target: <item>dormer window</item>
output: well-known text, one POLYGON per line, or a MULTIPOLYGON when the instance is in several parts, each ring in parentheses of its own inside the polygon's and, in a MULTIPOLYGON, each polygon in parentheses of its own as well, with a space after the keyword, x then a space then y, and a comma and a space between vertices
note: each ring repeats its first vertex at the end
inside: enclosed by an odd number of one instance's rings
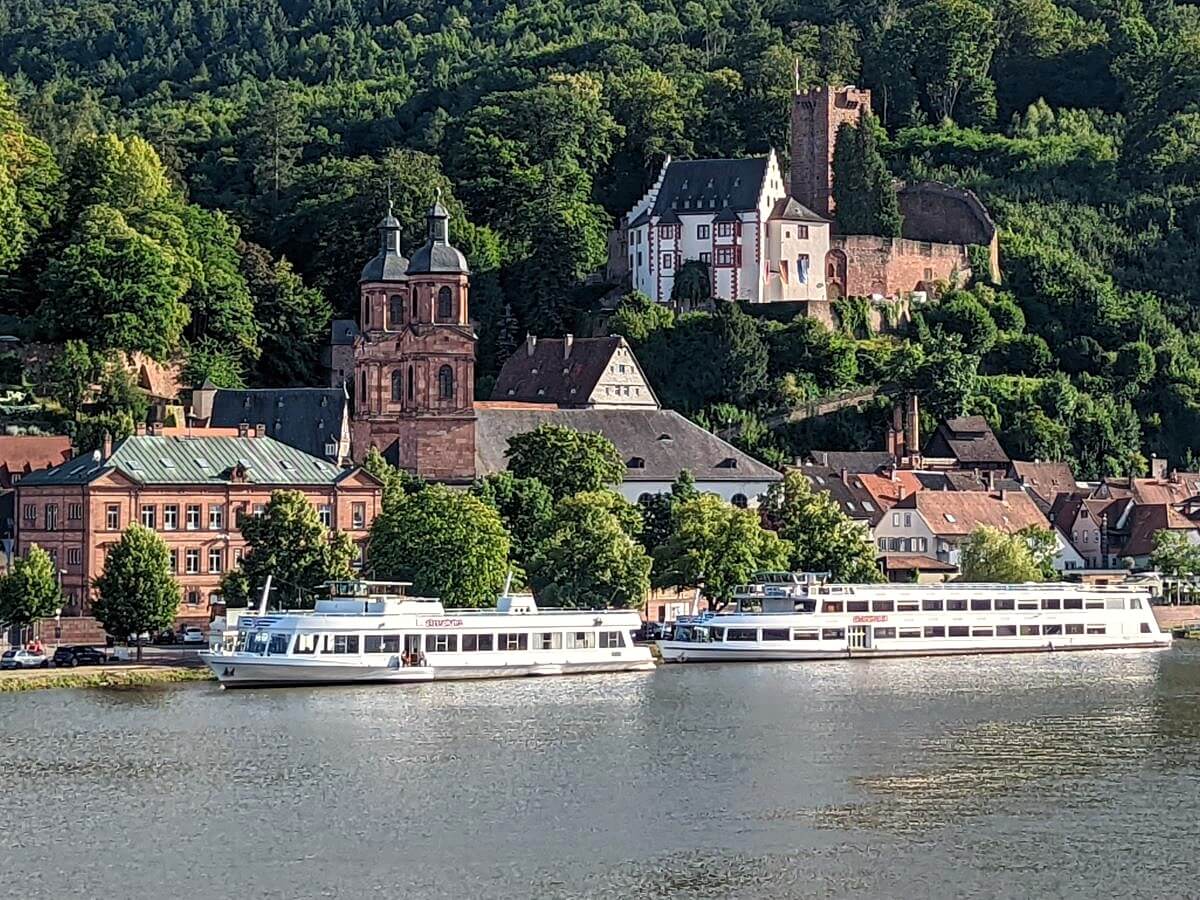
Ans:
POLYGON ((632 469, 645 469, 645 462, 644 458, 633 456, 627 462, 627 468, 632 469))
POLYGON ((732 457, 727 457, 717 464, 717 468, 729 469, 733 469, 737 467, 737 460, 732 457))

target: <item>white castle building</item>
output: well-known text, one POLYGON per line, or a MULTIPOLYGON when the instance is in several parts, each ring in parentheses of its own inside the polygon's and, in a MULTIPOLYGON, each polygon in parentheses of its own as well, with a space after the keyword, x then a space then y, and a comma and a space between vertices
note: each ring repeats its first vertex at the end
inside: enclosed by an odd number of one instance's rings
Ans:
POLYGON ((713 297, 758 302, 826 300, 825 261, 829 250, 830 222, 791 198, 773 150, 767 156, 742 159, 666 160, 651 188, 622 219, 610 252, 610 276, 628 277, 633 288, 664 304, 670 301, 675 274, 686 261, 696 260, 708 265, 713 297))

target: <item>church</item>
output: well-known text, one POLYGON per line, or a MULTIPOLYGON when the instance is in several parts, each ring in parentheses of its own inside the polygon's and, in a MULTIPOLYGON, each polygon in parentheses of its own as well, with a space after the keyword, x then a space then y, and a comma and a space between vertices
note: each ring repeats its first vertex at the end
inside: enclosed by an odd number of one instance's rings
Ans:
POLYGON ((470 273, 464 256, 450 242, 448 213, 439 201, 427 214, 427 241, 406 259, 400 245, 400 224, 390 212, 378 225, 379 250, 361 272, 358 334, 353 339, 351 453, 359 461, 374 446, 393 464, 433 481, 458 485, 506 468, 508 439, 545 423, 601 433, 610 439, 626 462, 626 475, 618 490, 629 500, 666 491, 682 469, 692 473, 698 488, 743 506, 752 506, 781 475, 674 411, 662 409, 629 346, 620 336, 540 339, 531 336, 507 361, 497 377, 493 400, 481 401, 474 397, 476 335, 470 319, 470 273))

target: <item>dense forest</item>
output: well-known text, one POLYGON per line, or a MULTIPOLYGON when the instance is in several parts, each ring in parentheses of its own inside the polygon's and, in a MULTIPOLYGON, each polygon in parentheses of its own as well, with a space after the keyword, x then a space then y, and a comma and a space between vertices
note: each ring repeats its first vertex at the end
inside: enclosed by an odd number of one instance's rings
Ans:
POLYGON ((1152 452, 1190 466, 1200 446, 1200 20, 1198 7, 1168 0, 875 0, 851 5, 832 0, 455 2, 375 0, 10 0, 0 9, 0 312, 21 336, 186 358, 189 377, 265 385, 311 382, 327 320, 353 310, 356 279, 391 191, 409 248, 421 240, 424 210, 440 187, 450 203, 453 237, 473 266, 473 315, 480 322, 481 388, 526 330, 547 335, 587 327, 606 288, 585 279, 604 264, 606 231, 643 189, 663 156, 728 156, 786 150, 792 87, 851 81, 873 90, 879 150, 895 178, 933 178, 976 190, 1001 225, 1003 283, 950 292, 897 335, 870 334, 852 301, 843 305, 841 330, 730 309, 676 316, 629 297, 612 322, 638 347, 663 400, 711 425, 740 424, 742 444, 776 462, 814 446, 879 446, 883 404, 770 434, 760 424, 769 409, 862 384, 888 383, 922 390, 930 416, 983 412, 1015 456, 1072 459, 1083 477, 1141 469, 1152 452), (695 359, 713 360, 697 378, 695 359))

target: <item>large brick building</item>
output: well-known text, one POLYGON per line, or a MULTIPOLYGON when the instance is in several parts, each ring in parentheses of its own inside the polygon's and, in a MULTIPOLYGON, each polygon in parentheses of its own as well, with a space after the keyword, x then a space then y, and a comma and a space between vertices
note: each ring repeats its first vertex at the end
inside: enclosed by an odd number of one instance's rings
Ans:
POLYGON ((246 545, 239 528, 244 517, 260 513, 275 489, 299 490, 311 500, 326 526, 348 534, 362 552, 370 525, 381 506, 381 484, 362 469, 345 469, 292 448, 249 427, 236 436, 192 436, 158 433, 133 435, 118 444, 27 475, 17 484, 18 550, 23 556, 34 543, 49 551, 59 571, 68 608, 86 614, 95 578, 102 572, 106 555, 129 525, 136 521, 154 530, 167 544, 182 592, 180 623, 208 624, 212 604, 218 601, 222 575, 239 561, 246 545))

